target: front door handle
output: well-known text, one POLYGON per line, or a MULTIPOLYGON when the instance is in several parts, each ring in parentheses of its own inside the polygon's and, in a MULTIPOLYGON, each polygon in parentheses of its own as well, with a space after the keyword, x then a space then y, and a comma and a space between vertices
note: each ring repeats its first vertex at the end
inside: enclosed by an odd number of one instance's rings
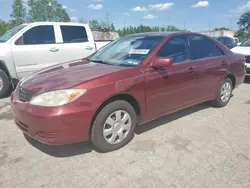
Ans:
POLYGON ((89 46, 88 46, 84 49, 89 50, 93 50, 93 47, 89 46))
POLYGON ((195 68, 193 67, 189 67, 188 69, 188 73, 193 73, 195 68))
POLYGON ((53 52, 58 52, 60 50, 57 48, 51 48, 50 51, 53 52))
POLYGON ((221 63, 221 65, 226 65, 228 62, 225 60, 224 59, 221 63))

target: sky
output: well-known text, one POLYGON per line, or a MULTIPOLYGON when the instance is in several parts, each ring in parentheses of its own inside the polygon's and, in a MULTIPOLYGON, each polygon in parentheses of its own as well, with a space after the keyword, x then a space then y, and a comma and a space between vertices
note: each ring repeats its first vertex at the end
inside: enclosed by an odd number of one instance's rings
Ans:
MULTIPOLYGON (((95 19, 104 21, 109 20, 110 24, 112 21, 117 29, 122 28, 125 26, 138 26, 141 22, 143 25, 156 26, 161 26, 174 25, 181 29, 187 29, 191 31, 203 31, 224 26, 235 30, 238 29, 237 22, 241 14, 249 10, 250 10, 250 0, 200 0, 202 1, 196 0, 58 0, 68 12, 72 21, 77 22, 78 18, 83 18, 85 20, 90 20, 95 19)), ((11 8, 13 0, 0 0, 0 19, 9 20, 9 16, 11 12, 11 8)))

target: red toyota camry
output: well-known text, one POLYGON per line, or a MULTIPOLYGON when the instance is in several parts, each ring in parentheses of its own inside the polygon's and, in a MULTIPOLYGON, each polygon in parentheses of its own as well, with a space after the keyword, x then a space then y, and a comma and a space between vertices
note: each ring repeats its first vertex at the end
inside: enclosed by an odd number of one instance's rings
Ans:
POLYGON ((85 59, 59 64, 40 71, 20 82, 11 97, 11 102, 14 118, 17 125, 25 134, 41 142, 49 144, 68 144, 90 140, 99 151, 106 152, 118 149, 127 144, 132 138, 135 126, 152 120, 164 115, 210 100, 214 106, 221 107, 226 106, 230 99, 233 90, 242 83, 245 77, 245 57, 235 54, 216 40, 200 34, 176 32, 178 33, 146 33, 126 36, 112 42, 91 56, 85 59))

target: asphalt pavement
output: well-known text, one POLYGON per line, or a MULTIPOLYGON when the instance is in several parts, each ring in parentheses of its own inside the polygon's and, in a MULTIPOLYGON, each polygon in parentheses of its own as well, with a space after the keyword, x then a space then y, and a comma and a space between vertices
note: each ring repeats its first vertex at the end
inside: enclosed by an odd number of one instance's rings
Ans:
POLYGON ((249 80, 234 91, 234 95, 228 105, 223 108, 212 108, 207 103, 201 104, 159 119, 136 128, 134 139, 126 146, 114 152, 103 154, 96 152, 89 143, 81 143, 63 146, 48 146, 25 137, 15 125, 12 116, 8 98, 0 99, 0 188, 37 188, 41 187, 48 188, 103 188, 135 188, 139 187, 146 188, 222 188, 250 188, 250 82, 249 80))

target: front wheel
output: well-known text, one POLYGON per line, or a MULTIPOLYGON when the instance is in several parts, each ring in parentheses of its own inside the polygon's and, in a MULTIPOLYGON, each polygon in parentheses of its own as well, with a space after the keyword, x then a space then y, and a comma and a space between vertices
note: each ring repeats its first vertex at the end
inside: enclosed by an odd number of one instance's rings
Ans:
POLYGON ((7 93, 10 87, 10 82, 8 77, 6 73, 0 69, 0 98, 4 97, 7 93))
POLYGON ((101 152, 108 152, 116 150, 126 145, 132 140, 133 136, 134 129, 136 125, 136 113, 134 109, 128 102, 119 100, 120 101, 115 101, 109 104, 102 109, 95 119, 91 133, 91 141, 97 150, 101 152))
POLYGON ((216 107, 223 107, 227 105, 230 100, 232 93, 233 88, 232 81, 230 78, 226 78, 221 84, 219 88, 218 89, 216 98, 213 102, 212 100, 212 105, 216 107))

